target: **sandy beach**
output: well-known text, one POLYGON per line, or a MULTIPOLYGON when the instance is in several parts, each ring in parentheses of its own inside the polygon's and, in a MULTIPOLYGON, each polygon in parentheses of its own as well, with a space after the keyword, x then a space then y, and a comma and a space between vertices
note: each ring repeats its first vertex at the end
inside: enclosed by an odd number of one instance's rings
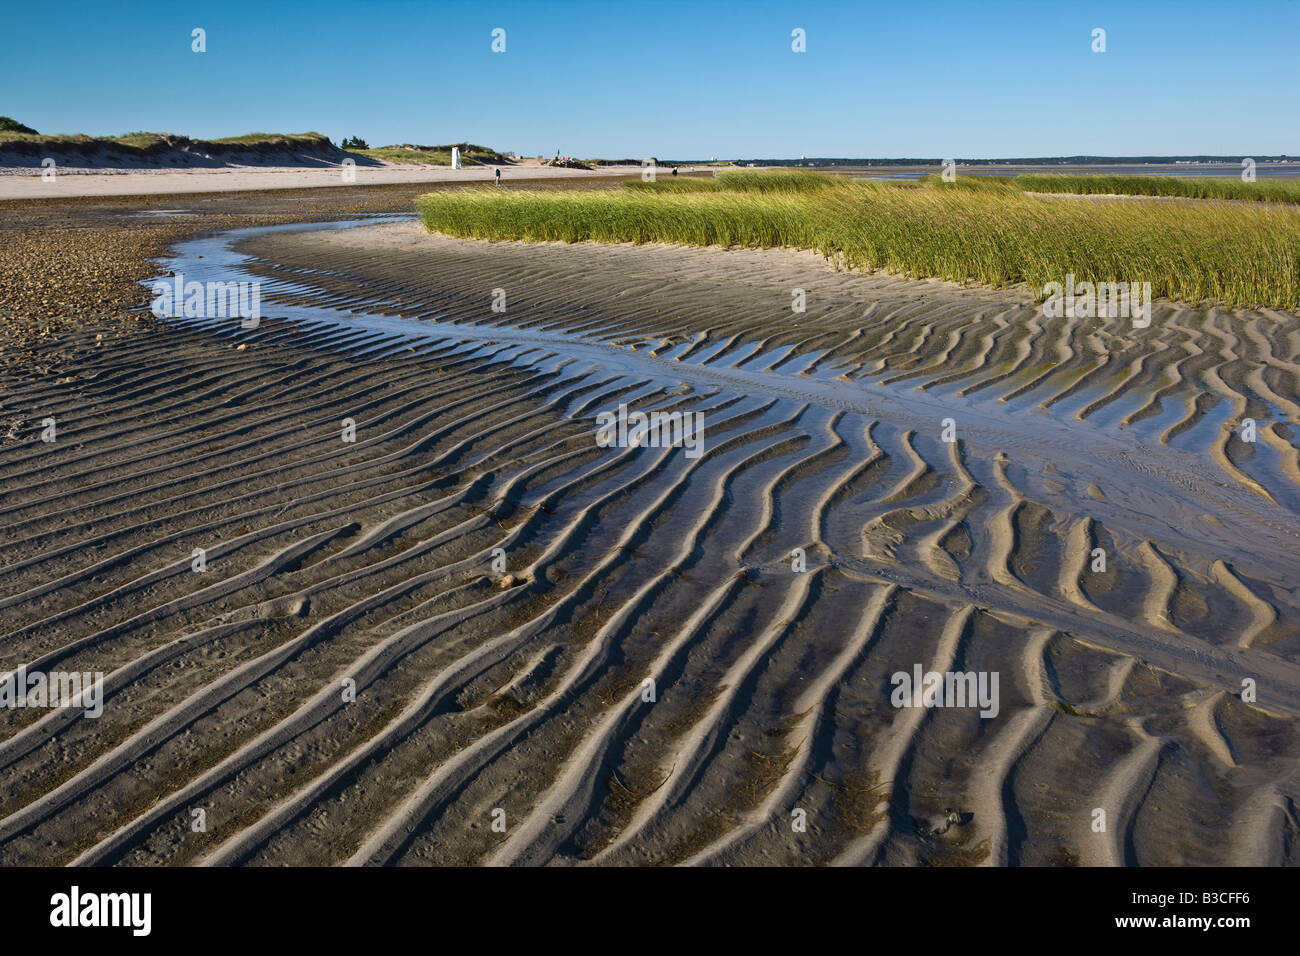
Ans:
POLYGON ((358 165, 345 172, 355 177, 345 181, 343 169, 257 167, 241 168, 191 169, 180 172, 142 168, 125 168, 109 172, 99 169, 58 169, 53 179, 43 179, 40 170, 15 167, 0 170, 0 200, 22 200, 79 197, 154 196, 225 192, 341 187, 351 188, 419 184, 491 183, 495 168, 501 168, 503 181, 599 179, 614 176, 640 175, 640 168, 611 166, 588 170, 530 165, 492 167, 476 166, 454 170, 447 166, 383 165, 358 165))
POLYGON ((62 329, 49 343, 62 356, 56 374, 6 373, 0 465, 8 492, 0 508, 1 666, 104 672, 105 714, 95 721, 21 710, 0 712, 0 861, 105 864, 677 864, 1178 865, 1295 863, 1296 758, 1300 755, 1300 469, 1297 465, 1300 317, 1285 311, 1194 308, 1159 300, 1146 330, 1103 319, 1047 318, 1025 293, 838 271, 812 252, 482 241, 433 236, 407 222, 182 237, 157 271, 261 281, 264 320, 254 330, 225 319, 62 329), (596 416, 617 408, 702 413, 702 449, 599 446, 596 416), (998 674, 997 711, 892 704, 894 675, 914 670, 998 674), (1259 421, 1259 442, 1236 438, 1245 417, 1259 421), (790 314, 794 287, 807 291, 807 312, 790 314), (190 830, 192 807, 206 809, 207 831, 190 830), (57 420, 58 441, 41 442, 45 418, 57 420))

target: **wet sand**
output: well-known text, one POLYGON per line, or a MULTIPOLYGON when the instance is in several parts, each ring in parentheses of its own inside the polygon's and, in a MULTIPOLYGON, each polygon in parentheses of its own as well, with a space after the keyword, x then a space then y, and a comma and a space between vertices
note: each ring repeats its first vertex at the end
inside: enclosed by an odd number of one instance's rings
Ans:
MULTIPOLYGON (((0 366, 18 376, 62 376, 63 353, 56 340, 59 333, 84 327, 90 321, 112 324, 116 331, 130 330, 148 320, 149 288, 140 283, 158 273, 154 261, 175 241, 241 227, 410 212, 414 199, 435 186, 418 184, 364 185, 171 195, 0 200, 0 366)), ((576 180, 530 180, 511 177, 506 189, 577 185, 589 188, 619 184, 625 177, 576 180)))
POLYGON ((157 864, 1185 864, 1295 862, 1296 757, 1300 755, 1300 472, 1297 467, 1300 319, 1289 313, 1192 309, 1158 301, 1149 330, 1115 320, 1045 319, 1026 295, 836 272, 818 256, 792 252, 470 242, 426 235, 412 222, 189 243, 165 266, 197 279, 246 273, 263 279, 263 325, 177 321, 98 340, 93 326, 63 333, 66 376, 5 383, 10 435, 0 441, 0 626, 8 633, 0 668, 104 670, 108 677, 102 718, 0 710, 0 862, 157 864), (689 458, 681 448, 597 447, 594 416, 619 406, 704 413, 704 453, 689 458), (891 705, 891 675, 922 669, 999 674, 998 712, 891 705), (1232 430, 1247 416, 1260 423, 1254 444, 1232 430), (58 420, 58 442, 40 442, 38 421, 58 420), (794 287, 807 290, 807 312, 789 310, 794 287), (192 549, 205 548, 208 571, 192 571, 192 549), (191 810, 202 807, 208 829, 192 832, 191 810))

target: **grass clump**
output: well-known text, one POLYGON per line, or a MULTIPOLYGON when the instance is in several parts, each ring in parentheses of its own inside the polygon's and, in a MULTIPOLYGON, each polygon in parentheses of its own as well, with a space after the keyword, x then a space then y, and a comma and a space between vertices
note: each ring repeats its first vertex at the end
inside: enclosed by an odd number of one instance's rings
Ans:
POLYGON ((954 184, 900 185, 850 179, 805 171, 722 172, 715 180, 662 179, 652 184, 636 182, 621 190, 579 189, 514 191, 465 189, 429 193, 417 202, 428 230, 468 238, 533 241, 662 243, 816 250, 844 267, 1005 287, 1026 284, 1039 297, 1046 282, 1063 282, 1067 273, 1080 280, 1150 282, 1153 294, 1192 303, 1207 301, 1233 306, 1295 308, 1300 302, 1300 208, 1217 202, 1178 204, 1099 200, 1089 203, 1026 194, 1016 187, 954 184))

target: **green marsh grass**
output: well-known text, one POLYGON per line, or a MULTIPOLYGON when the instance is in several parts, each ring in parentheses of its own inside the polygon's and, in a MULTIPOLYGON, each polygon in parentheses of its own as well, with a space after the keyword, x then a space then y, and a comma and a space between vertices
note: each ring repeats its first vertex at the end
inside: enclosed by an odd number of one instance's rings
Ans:
POLYGON ((779 169, 757 173, 745 171, 721 171, 714 177, 683 176, 674 178, 660 167, 653 182, 633 181, 624 184, 625 188, 655 192, 731 192, 768 194, 819 191, 834 187, 843 181, 827 175, 805 170, 789 170, 779 169))
POLYGON ((624 188, 636 191, 644 191, 656 193, 719 192, 720 188, 716 180, 711 178, 689 177, 666 177, 661 175, 654 181, 630 181, 623 184, 624 188))
POLYGON ((1022 174, 1012 180, 1013 184, 1024 191, 1048 193, 1101 194, 1296 203, 1300 203, 1300 181, 1286 180, 1270 180, 1248 183, 1235 179, 1184 178, 1157 176, 1022 174))
POLYGON ((854 180, 807 172, 735 172, 720 173, 714 180, 662 179, 618 189, 511 190, 459 189, 428 194, 417 201, 425 226, 431 231, 468 238, 536 241, 661 243, 815 250, 841 267, 1004 287, 1026 285, 1040 298, 1044 284, 1073 274, 1076 281, 1150 281, 1153 294, 1190 303, 1212 302, 1232 306, 1294 308, 1300 303, 1300 208, 1216 202, 1174 204, 1125 200, 1089 202, 1028 195, 1015 188, 918 186, 854 180))
POLYGON ((1064 174, 1023 174, 1013 177, 960 175, 952 182, 944 183, 938 174, 930 174, 918 180, 921 185, 953 190, 984 191, 1014 191, 1059 194, 1141 196, 1291 203, 1300 204, 1300 180, 1272 180, 1247 183, 1234 179, 1183 178, 1156 176, 1123 176, 1099 174, 1072 175, 1064 174))
POLYGON ((945 182, 939 174, 927 174, 915 182, 922 187, 955 191, 960 190, 986 192, 1004 192, 1017 193, 1025 191, 1016 186, 1014 178, 1006 177, 971 175, 959 175, 949 182, 945 182))

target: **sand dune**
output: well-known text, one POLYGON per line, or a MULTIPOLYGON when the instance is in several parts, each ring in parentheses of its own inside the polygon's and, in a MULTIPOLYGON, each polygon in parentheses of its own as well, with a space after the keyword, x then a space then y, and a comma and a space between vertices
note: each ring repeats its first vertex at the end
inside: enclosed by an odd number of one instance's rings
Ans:
POLYGON ((0 581, 1 665, 105 671, 103 717, 0 710, 0 862, 117 864, 1177 864, 1294 862, 1296 759, 1300 752, 1300 533, 1295 459, 1298 317, 1158 305, 1149 330, 1110 320, 1050 319, 1015 294, 840 272, 801 253, 478 243, 425 236, 411 223, 327 232, 279 232, 242 242, 269 316, 257 330, 176 320, 160 331, 96 343, 92 331, 68 341, 80 357, 71 381, 17 383, 4 407, 24 420, 0 446, 0 581), (618 407, 704 412, 707 441, 697 459, 672 448, 596 446, 595 414, 618 407), (891 674, 913 668, 999 673, 1000 711, 891 706, 891 674), (1228 429, 1246 416, 1268 423, 1252 445, 1228 429), (42 444, 35 422, 55 416, 60 440, 42 444), (808 290, 808 313, 789 312, 793 287, 808 290), (492 289, 506 289, 507 312, 491 313, 492 289), (207 572, 191 571, 192 549, 206 548, 207 572), (1259 683, 1258 702, 1241 700, 1243 678, 1259 683), (193 833, 191 810, 207 809, 207 831, 193 833))

